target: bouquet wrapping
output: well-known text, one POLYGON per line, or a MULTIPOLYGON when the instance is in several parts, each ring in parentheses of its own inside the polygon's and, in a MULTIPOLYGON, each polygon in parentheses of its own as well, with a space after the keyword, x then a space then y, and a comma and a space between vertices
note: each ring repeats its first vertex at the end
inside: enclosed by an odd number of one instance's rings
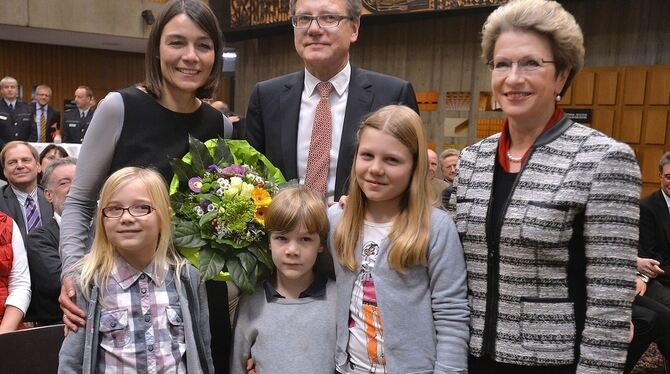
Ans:
POLYGON ((203 143, 191 136, 189 140, 189 152, 181 159, 171 159, 170 163, 175 174, 170 187, 170 194, 173 207, 173 242, 178 251, 200 270, 202 281, 211 279, 234 282, 243 292, 251 293, 257 285, 271 274, 273 265, 264 226, 264 215, 279 187, 285 180, 280 171, 264 156, 243 140, 212 139, 203 143))

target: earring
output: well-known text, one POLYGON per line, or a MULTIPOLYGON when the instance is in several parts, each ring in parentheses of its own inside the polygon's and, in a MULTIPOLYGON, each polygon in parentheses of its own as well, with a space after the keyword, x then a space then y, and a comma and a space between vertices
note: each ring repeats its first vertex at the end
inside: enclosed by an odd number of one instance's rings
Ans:
POLYGON ((557 102, 560 102, 561 98, 561 95, 559 94, 557 94, 555 98, 556 103, 557 102))

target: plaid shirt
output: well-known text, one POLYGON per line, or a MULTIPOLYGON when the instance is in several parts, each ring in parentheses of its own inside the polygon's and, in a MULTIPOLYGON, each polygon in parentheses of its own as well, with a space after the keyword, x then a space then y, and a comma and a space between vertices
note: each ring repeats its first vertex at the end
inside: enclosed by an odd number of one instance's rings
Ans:
POLYGON ((143 271, 138 271, 124 261, 120 256, 116 256, 114 266, 107 283, 100 318, 100 340, 98 355, 98 371, 106 373, 125 373, 129 372, 146 373, 186 373, 184 358, 186 348, 183 323, 177 290, 174 281, 174 269, 154 269, 154 263, 149 264, 143 271))

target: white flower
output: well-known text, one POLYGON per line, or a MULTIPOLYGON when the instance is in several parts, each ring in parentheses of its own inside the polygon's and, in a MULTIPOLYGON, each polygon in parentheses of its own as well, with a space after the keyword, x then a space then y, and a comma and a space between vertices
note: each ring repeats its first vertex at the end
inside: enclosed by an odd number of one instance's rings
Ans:
POLYGON ((209 212, 218 210, 218 207, 217 206, 213 204, 209 204, 207 207, 207 211, 209 212))
POLYGON ((199 206, 195 206, 197 207, 194 207, 194 211, 198 216, 202 216, 204 213, 203 209, 199 206))

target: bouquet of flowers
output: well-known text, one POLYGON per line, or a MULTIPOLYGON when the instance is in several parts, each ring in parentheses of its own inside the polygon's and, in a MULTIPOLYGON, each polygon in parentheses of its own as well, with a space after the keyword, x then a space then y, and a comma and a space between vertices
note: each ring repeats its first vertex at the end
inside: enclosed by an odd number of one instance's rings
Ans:
POLYGON ((269 276, 273 268, 273 264, 264 229, 264 215, 279 185, 285 182, 281 172, 244 140, 213 139, 203 143, 191 137, 189 141, 189 153, 181 159, 169 160, 175 174, 170 187, 170 195, 174 211, 173 220, 174 229, 173 240, 175 247, 201 272, 201 279, 232 280, 242 291, 251 293, 257 284, 269 276))

